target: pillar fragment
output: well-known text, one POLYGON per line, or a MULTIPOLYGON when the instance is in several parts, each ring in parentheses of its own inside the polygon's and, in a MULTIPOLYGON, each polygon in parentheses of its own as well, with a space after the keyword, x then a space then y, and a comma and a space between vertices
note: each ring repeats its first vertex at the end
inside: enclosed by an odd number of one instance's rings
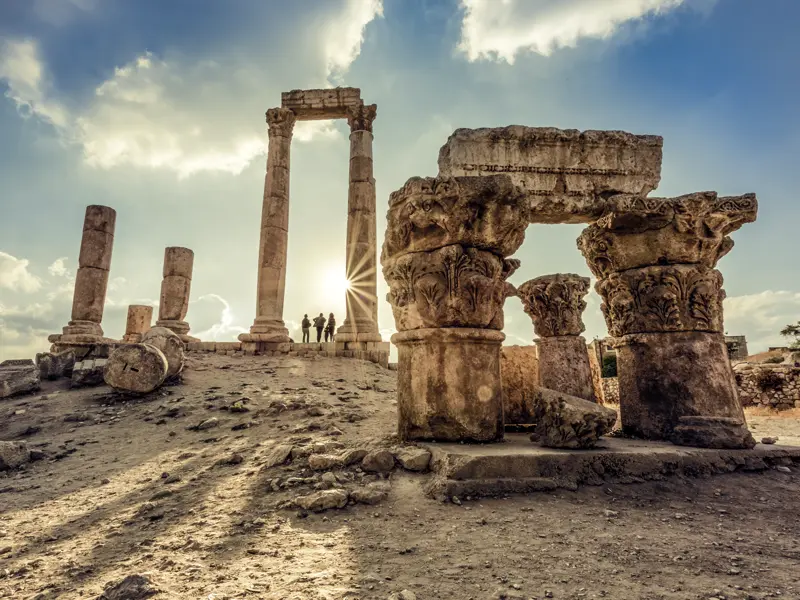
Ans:
POLYGON ((296 116, 291 110, 282 108, 271 108, 266 113, 269 141, 262 211, 259 253, 256 316, 249 333, 240 335, 239 339, 244 342, 270 342, 283 343, 291 341, 283 319, 286 272, 286 261, 288 241, 290 161, 290 147, 296 116))
POLYGON ((538 353, 539 373, 539 386, 593 402, 598 402, 594 389, 587 347, 584 339, 580 334, 586 329, 581 318, 586 306, 584 299, 589 289, 590 279, 574 274, 555 274, 532 279, 519 286, 517 294, 521 298, 525 311, 532 319, 535 332, 539 337, 536 341, 538 353))
POLYGON ((622 426, 629 433, 649 439, 668 439, 678 444, 708 447, 752 447, 755 443, 747 428, 724 340, 722 303, 725 296, 721 274, 714 268, 718 260, 733 248, 733 240, 727 235, 757 218, 757 202, 754 194, 722 198, 712 191, 671 198, 645 198, 620 194, 609 199, 603 217, 583 231, 577 243, 597 280, 596 289, 603 301, 601 308, 616 349, 622 426))
POLYGON ((354 341, 381 342, 377 321, 377 255, 376 232, 376 194, 373 173, 373 140, 372 125, 377 113, 376 105, 361 105, 348 108, 348 122, 351 128, 350 146, 347 235, 346 248, 346 275, 349 287, 346 293, 346 318, 337 332, 337 341, 343 342, 354 341))
POLYGON ((142 340, 142 335, 150 329, 152 321, 153 307, 149 305, 129 305, 127 315, 125 334, 122 339, 123 342, 132 343, 138 343, 142 340))
POLYGON ((200 340, 188 335, 190 327, 185 319, 189 306, 194 255, 193 251, 187 248, 177 247, 167 247, 165 251, 159 309, 159 317, 156 323, 156 327, 164 327, 174 332, 186 343, 200 340))

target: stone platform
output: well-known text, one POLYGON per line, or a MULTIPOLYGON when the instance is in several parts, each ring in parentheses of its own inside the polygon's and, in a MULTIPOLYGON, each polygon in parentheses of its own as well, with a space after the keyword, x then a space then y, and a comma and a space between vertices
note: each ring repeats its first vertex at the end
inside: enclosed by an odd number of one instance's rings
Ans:
POLYGON ((304 343, 236 342, 191 342, 186 344, 187 352, 205 352, 229 355, 248 355, 305 357, 318 356, 353 358, 372 362, 388 368, 390 346, 390 342, 350 342, 304 343))
POLYGON ((492 444, 427 443, 423 445, 432 452, 431 468, 436 476, 427 489, 429 495, 440 499, 454 497, 484 497, 560 489, 576 490, 579 485, 601 485, 605 483, 639 483, 649 480, 660 480, 668 476, 701 477, 738 471, 758 471, 781 465, 800 470, 800 446, 758 445, 753 450, 726 450, 679 447, 669 443, 604 437, 595 449, 587 450, 564 450, 540 447, 531 442, 528 435, 520 433, 507 433, 504 442, 492 444))

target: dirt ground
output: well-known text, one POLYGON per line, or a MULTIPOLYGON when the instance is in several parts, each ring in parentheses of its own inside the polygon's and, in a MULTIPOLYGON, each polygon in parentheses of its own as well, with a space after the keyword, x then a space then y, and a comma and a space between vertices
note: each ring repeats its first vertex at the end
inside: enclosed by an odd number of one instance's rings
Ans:
MULTIPOLYGON (((274 482, 311 475, 302 460, 265 468, 265 461, 276 444, 341 443, 348 447, 391 444, 396 418, 395 373, 369 363, 343 359, 242 358, 192 354, 181 385, 164 388, 144 398, 123 400, 106 387, 67 391, 61 382, 47 383, 40 394, 0 402, 0 440, 22 439, 48 456, 0 480, 0 599, 98 598, 106 584, 132 574, 148 574, 167 599, 385 599, 405 589, 422 599, 554 598, 559 599, 800 599, 800 478, 797 470, 618 485, 451 504, 428 499, 421 491, 429 476, 394 469, 389 497, 381 503, 308 514, 277 506, 314 489, 310 483, 282 489, 274 482), (197 431, 186 428, 215 416, 218 426, 197 431)), ((780 443, 800 445, 800 417, 762 414, 749 417, 756 437, 777 436, 780 443)), ((355 485, 372 478, 350 469, 355 485)))

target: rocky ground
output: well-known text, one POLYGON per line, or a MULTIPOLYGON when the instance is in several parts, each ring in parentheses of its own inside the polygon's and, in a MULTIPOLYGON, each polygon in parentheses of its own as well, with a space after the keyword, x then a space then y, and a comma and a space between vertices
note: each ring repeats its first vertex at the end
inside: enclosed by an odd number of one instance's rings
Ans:
MULTIPOLYGON (((429 475, 407 469, 424 468, 424 453, 399 450, 395 438, 395 374, 370 363, 343 359, 241 358, 194 354, 189 360, 183 382, 138 399, 124 399, 105 387, 69 391, 59 382, 47 383, 37 395, 0 401, 0 440, 23 440, 44 457, 0 479, 0 597, 18 599, 99 598, 105 587, 129 577, 125 593, 109 588, 103 598, 142 598, 157 588, 164 599, 482 599, 496 598, 731 599, 800 598, 800 478, 795 468, 701 479, 676 479, 632 485, 614 485, 456 504, 433 501, 422 492, 429 475), (398 453, 405 463, 386 473, 398 453), (320 512, 314 508, 345 505, 320 512)), ((749 417, 757 438, 776 435, 781 443, 800 444, 800 417, 760 414, 749 417)))

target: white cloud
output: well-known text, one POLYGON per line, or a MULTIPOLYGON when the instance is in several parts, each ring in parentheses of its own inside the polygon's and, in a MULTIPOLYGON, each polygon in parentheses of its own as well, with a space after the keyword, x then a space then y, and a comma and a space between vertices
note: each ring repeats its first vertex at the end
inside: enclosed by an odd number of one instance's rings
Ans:
POLYGON ((746 335, 749 353, 753 354, 764 351, 771 346, 784 346, 789 341, 778 333, 784 326, 800 321, 800 292, 766 290, 760 293, 727 298, 724 302, 724 325, 727 335, 746 335))
POLYGON ((347 0, 345 9, 338 19, 329 19, 325 25, 323 35, 327 74, 329 80, 339 80, 343 74, 360 54, 365 28, 375 18, 383 15, 383 0, 347 0))
POLYGON ((40 289, 42 285, 41 279, 31 273, 28 269, 29 261, 25 259, 19 259, 7 253, 0 251, 0 288, 4 288, 13 291, 31 293, 40 289))
POLYGON ((68 257, 60 257, 53 262, 48 268, 48 272, 53 276, 59 277, 63 277, 67 276, 68 272, 65 266, 65 263, 68 257))
POLYGON ((467 55, 469 61, 484 59, 504 61, 512 65, 519 51, 528 50, 544 55, 549 55, 558 48, 575 47, 581 38, 609 38, 626 22, 660 14, 680 6, 686 0, 460 0, 464 12, 459 49, 467 55))
POLYGON ((248 329, 236 323, 234 315, 228 301, 216 294, 206 294, 191 302, 187 319, 192 327, 191 335, 205 341, 235 341, 239 333, 246 333, 248 329))

